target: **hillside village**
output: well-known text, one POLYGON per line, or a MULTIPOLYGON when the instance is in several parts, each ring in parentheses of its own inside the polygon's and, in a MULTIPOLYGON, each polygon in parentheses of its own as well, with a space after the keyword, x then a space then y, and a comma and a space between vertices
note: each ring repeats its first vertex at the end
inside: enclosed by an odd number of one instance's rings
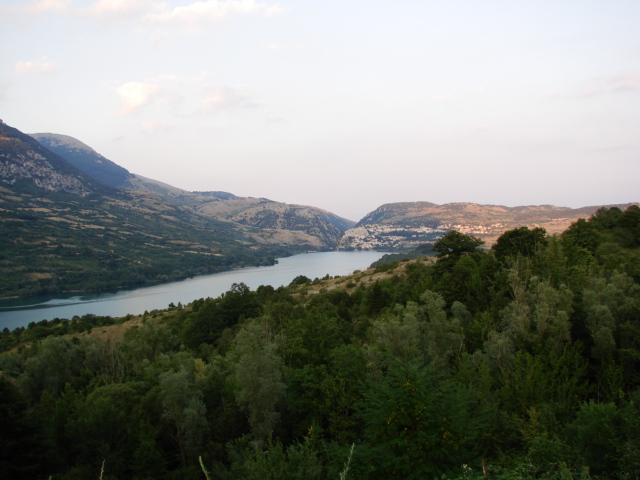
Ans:
MULTIPOLYGON (((462 233, 479 237, 485 239, 493 239, 498 237, 508 229, 507 225, 500 223, 487 225, 454 224, 445 223, 432 227, 424 226, 418 227, 394 225, 366 225, 353 228, 346 231, 340 241, 338 249, 349 250, 409 251, 425 243, 432 243, 436 241, 445 233, 451 230, 456 230, 462 233)), ((534 228, 540 226, 532 223, 530 227, 534 228)), ((490 240, 486 243, 494 243, 490 240)))

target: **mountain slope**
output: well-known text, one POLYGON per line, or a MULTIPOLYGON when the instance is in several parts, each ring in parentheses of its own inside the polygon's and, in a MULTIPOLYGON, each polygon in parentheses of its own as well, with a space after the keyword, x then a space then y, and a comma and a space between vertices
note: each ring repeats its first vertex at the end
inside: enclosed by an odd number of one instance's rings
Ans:
POLYGON ((314 207, 286 204, 262 198, 235 198, 231 199, 213 199, 203 202, 195 207, 196 211, 204 215, 229 221, 249 227, 255 227, 251 230, 254 238, 266 240, 272 234, 283 241, 285 237, 302 239, 304 235, 318 240, 312 242, 318 246, 335 247, 346 229, 350 228, 355 223, 314 207))
POLYGON ((52 153, 31 137, 3 123, 0 123, 0 184, 27 189, 41 189, 51 192, 63 192, 84 197, 95 192, 100 192, 104 190, 100 185, 80 170, 70 164, 62 158, 52 153))
POLYGON ((47 133, 39 133, 32 136, 96 180, 110 186, 153 195, 176 207, 190 209, 193 213, 217 220, 232 223, 239 229, 253 242, 265 245, 283 246, 296 249, 319 250, 334 249, 345 231, 356 223, 314 207, 287 204, 266 199, 244 198, 225 192, 189 192, 158 181, 130 173, 75 138, 63 135, 47 133))
POLYGON ((72 137, 64 135, 49 133, 36 133, 30 135, 46 148, 60 156, 95 180, 105 185, 118 188, 124 188, 130 186, 129 180, 133 177, 127 170, 104 157, 87 145, 72 137))
POLYGON ((253 265, 274 263, 275 256, 287 255, 291 251, 258 244, 237 225, 196 214, 190 209, 171 204, 146 192, 118 190, 101 185, 55 154, 46 149, 32 138, 4 124, 0 125, 0 296, 29 295, 74 290, 93 290, 133 286, 162 281, 249 264, 253 265))
POLYGON ((204 216, 222 221, 232 222, 243 228, 246 234, 259 243, 302 247, 306 246, 311 249, 331 249, 336 247, 344 232, 355 225, 353 221, 345 219, 334 214, 315 207, 282 203, 263 198, 239 197, 230 193, 218 191, 191 192, 177 188, 167 184, 138 175, 133 175, 129 188, 152 193, 173 204, 191 208, 195 212, 204 216))
MULTIPOLYGON (((346 231, 340 243, 341 249, 379 249, 408 251, 423 243, 436 241, 444 232, 455 230, 481 238, 489 245, 493 244, 501 234, 508 230, 524 226, 544 228, 548 234, 560 233, 568 228, 571 223, 581 218, 588 218, 602 206, 591 206, 574 209, 549 205, 508 207, 496 205, 483 205, 472 203, 455 203, 440 205, 428 202, 403 202, 383 205, 367 215, 352 229, 346 231)), ((610 208, 614 206, 624 209, 631 204, 622 205, 606 205, 610 208)))

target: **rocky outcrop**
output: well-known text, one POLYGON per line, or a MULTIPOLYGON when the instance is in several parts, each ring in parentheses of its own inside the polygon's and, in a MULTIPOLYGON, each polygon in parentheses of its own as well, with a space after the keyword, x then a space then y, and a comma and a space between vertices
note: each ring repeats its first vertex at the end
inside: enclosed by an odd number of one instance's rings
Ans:
POLYGON ((87 197, 96 187, 89 178, 62 158, 46 149, 30 137, 4 124, 0 124, 0 183, 11 186, 21 182, 51 192, 63 192, 87 197))

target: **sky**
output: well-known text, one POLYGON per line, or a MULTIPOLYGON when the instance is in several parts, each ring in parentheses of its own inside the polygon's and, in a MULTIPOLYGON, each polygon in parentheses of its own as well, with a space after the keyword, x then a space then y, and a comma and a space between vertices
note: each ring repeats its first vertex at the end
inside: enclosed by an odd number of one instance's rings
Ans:
POLYGON ((26 133, 55 133, 73 136, 131 172, 191 191, 218 191, 318 207, 355 221, 383 204, 408 201, 463 202, 512 206, 548 204, 575 207, 640 201, 640 2, 636 0, 399 0, 395 2, 372 0, 273 1, 247 0, 0 0, 0 120, 26 133))

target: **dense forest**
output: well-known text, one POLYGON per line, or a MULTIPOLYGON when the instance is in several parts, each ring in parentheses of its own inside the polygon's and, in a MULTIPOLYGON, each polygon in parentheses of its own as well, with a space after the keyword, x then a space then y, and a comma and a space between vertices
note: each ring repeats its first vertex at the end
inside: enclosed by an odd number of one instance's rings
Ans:
POLYGON ((438 259, 401 261, 375 267, 387 277, 367 284, 361 272, 324 288, 322 281, 299 277, 288 287, 261 286, 255 291, 236 283, 224 295, 145 314, 137 327, 129 328, 120 341, 76 333, 128 320, 88 316, 65 321, 43 322, 2 334, 0 368, 0 479, 342 479, 603 478, 638 479, 640 473, 640 207, 626 209, 601 209, 588 220, 579 220, 561 235, 547 236, 543 229, 523 227, 504 233, 491 249, 483 249, 481 240, 452 230, 432 247, 438 259))

